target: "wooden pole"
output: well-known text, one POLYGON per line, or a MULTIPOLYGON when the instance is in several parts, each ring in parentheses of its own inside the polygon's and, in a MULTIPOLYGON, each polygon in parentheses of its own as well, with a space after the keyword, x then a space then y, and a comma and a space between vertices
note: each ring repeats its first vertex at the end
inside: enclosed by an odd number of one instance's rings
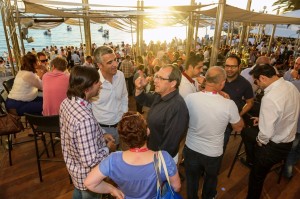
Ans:
POLYGON ((90 24, 90 19, 88 15, 89 11, 88 0, 82 0, 82 3, 87 5, 85 5, 84 4, 83 9, 85 12, 83 20, 84 24, 85 43, 86 45, 86 52, 85 56, 87 56, 91 55, 91 41, 90 24))
MULTIPOLYGON (((194 41, 194 45, 196 48, 197 43, 198 31, 200 20, 200 13, 196 18, 196 24, 195 35, 194 39, 195 37, 194 41)), ((199 5, 201 5, 200 2, 199 5)), ((200 8, 199 9, 200 11, 200 8)))
POLYGON ((1 13, 3 26, 5 35, 7 48, 10 60, 9 58, 9 60, 11 68, 11 71, 14 76, 16 75, 15 71, 13 65, 14 67, 13 57, 10 46, 10 41, 9 43, 10 39, 8 37, 7 29, 6 24, 5 7, 5 5, 3 1, 1 8, 1 13))
MULTIPOLYGON (((186 47, 186 60, 190 59, 189 58, 189 56, 191 49, 193 34, 194 25, 193 12, 191 11, 189 15, 188 30, 187 38, 186 47)), ((195 5, 195 0, 191 0, 191 5, 195 5)))
MULTIPOLYGON (((139 40, 140 48, 140 55, 142 55, 144 51, 143 46, 144 48, 143 42, 144 44, 143 39, 143 15, 140 15, 140 25, 139 23, 140 27, 140 36, 139 34, 140 42, 139 40)), ((144 9, 144 0, 141 0, 140 2, 141 6, 140 10, 143 11, 144 9)))
MULTIPOLYGON (((241 52, 242 52, 242 47, 245 42, 245 36, 247 28, 247 25, 244 21, 243 25, 240 39, 238 47, 238 51, 241 52)), ((250 7, 251 7, 252 0, 248 0, 246 10, 250 11, 250 7)), ((246 37, 247 42, 248 41, 248 37, 246 37)))
MULTIPOLYGON (((8 38, 9 39, 11 40, 13 52, 13 55, 15 59, 15 63, 18 69, 21 67, 21 57, 19 45, 17 36, 16 31, 15 20, 14 22, 13 11, 11 6, 11 2, 8 0, 6 2, 6 11, 5 9, 6 16, 5 14, 6 20, 6 25, 8 26, 9 30, 9 34, 10 34, 8 38)), ((16 75, 16 72, 13 63, 12 68, 13 75, 16 75)), ((11 57, 12 59, 14 58, 12 57, 11 57)))
MULTIPOLYGON (((272 33, 270 37, 268 48, 268 52, 270 55, 271 51, 272 41, 273 41, 276 28, 276 24, 273 24, 272 33)), ((279 15, 280 7, 278 7, 277 12, 276 14, 279 15)))
MULTIPOLYGON (((140 18, 138 14, 136 17, 136 50, 137 56, 140 55, 140 18)), ((137 0, 137 9, 139 12, 140 8, 140 0, 137 0)))
POLYGON ((22 36, 21 26, 20 22, 19 13, 17 2, 17 0, 14 0, 15 12, 17 24, 18 24, 19 36, 21 44, 22 55, 25 55, 25 51, 24 42, 22 36))
POLYGON ((212 49, 212 51, 210 59, 210 66, 215 66, 217 62, 217 58, 219 49, 221 33, 223 25, 223 18, 225 9, 226 1, 227 0, 219 0, 219 4, 217 10, 216 19, 216 23, 213 42, 212 49))

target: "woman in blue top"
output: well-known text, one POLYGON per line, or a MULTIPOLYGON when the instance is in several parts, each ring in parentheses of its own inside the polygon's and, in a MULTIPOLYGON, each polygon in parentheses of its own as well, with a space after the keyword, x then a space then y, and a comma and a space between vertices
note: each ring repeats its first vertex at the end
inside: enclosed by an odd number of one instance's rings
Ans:
MULTIPOLYGON (((109 193, 118 199, 151 199, 156 197, 157 188, 155 171, 153 161, 155 152, 147 148, 147 137, 149 133, 145 119, 138 113, 130 111, 124 114, 118 126, 118 131, 122 145, 123 151, 115 152, 110 155, 89 173, 84 183, 87 188, 92 191, 98 193, 109 193), (110 177, 118 186, 118 189, 103 181, 106 177, 110 177)), ((181 184, 176 165, 171 156, 166 151, 162 151, 170 178, 170 182, 175 191, 180 192, 181 184)), ((162 179, 166 180, 165 176, 162 168, 162 179)))

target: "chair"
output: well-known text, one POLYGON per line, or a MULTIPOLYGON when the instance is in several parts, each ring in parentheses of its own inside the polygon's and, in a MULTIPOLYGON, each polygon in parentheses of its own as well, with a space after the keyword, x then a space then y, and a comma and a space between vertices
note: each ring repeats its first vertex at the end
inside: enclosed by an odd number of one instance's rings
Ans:
POLYGON ((11 90, 13 86, 15 78, 14 77, 12 78, 7 80, 2 83, 7 93, 8 95, 11 90))
MULTIPOLYGON (((239 158, 241 156, 246 153, 244 152, 245 151, 241 152, 241 149, 243 145, 243 141, 241 138, 241 141, 239 145, 236 153, 230 168, 227 176, 228 178, 230 177, 233 170, 234 166, 236 162, 239 158)), ((278 174, 279 175, 278 177, 277 184, 280 184, 283 173, 286 160, 282 160, 282 161, 276 164, 271 168, 270 172, 275 171, 280 168, 280 170, 278 174)))
MULTIPOLYGON (((12 135, 21 132, 22 130, 20 131, 14 131, 8 132, 4 134, 1 134, 1 145, 2 143, 2 136, 8 135, 7 136, 7 142, 8 146, 9 160, 10 166, 12 166, 12 159, 11 154, 13 142, 12 144, 12 135)), ((2 95, 3 91, 3 89, 0 93, 0 117, 6 115, 7 112, 5 108, 5 101, 2 95)), ((18 143, 14 143, 17 144, 22 143, 20 142, 18 143)))
POLYGON ((52 116, 43 116, 33 115, 26 113, 25 114, 26 118, 30 125, 33 131, 34 135, 35 146, 36 152, 37 163, 40 181, 41 182, 43 181, 42 176, 42 174, 40 162, 43 161, 48 161, 63 162, 63 160, 61 159, 53 159, 55 158, 50 159, 49 157, 49 153, 47 147, 50 143, 51 145, 52 151, 54 158, 55 156, 55 151, 54 147, 55 143, 54 143, 52 134, 55 134, 60 133, 59 121, 59 117, 58 115, 52 116), (41 140, 43 141, 44 146, 44 150, 40 152, 38 146, 38 137, 41 136, 41 140), (49 134, 50 140, 47 144, 46 138, 46 134, 49 134), (42 157, 45 151, 47 155, 47 159, 42 157))

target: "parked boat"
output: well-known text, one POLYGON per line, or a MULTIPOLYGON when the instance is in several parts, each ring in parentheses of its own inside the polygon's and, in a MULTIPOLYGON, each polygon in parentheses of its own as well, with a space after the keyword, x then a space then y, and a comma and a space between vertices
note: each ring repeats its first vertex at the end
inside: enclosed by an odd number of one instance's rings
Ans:
POLYGON ((109 38, 109 30, 105 29, 103 32, 102 37, 107 38, 109 38))
POLYGON ((68 25, 67 27, 67 31, 72 31, 72 27, 68 25))
POLYGON ((51 36, 51 30, 49 29, 45 31, 44 30, 44 35, 48 35, 51 36))
POLYGON ((98 30, 98 32, 103 32, 103 26, 101 26, 98 30))

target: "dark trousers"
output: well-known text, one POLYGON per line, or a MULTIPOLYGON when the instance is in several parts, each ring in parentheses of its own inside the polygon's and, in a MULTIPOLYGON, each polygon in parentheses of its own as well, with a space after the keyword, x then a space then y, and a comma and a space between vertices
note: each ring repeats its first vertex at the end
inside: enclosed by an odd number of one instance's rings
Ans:
POLYGON ((197 152, 192 150, 185 146, 183 152, 185 160, 184 162, 185 166, 185 170, 187 183, 187 191, 188 199, 199 199, 198 194, 199 182, 200 178, 204 173, 204 180, 202 192, 202 199, 212 199, 217 193, 216 189, 217 185, 217 181, 218 173, 221 162, 221 156, 217 157, 210 157, 197 152))
POLYGON ((43 98, 41 97, 37 97, 32 101, 28 102, 20 101, 8 98, 7 97, 6 104, 6 108, 9 109, 16 109, 18 115, 23 116, 25 112, 26 113, 37 115, 42 115, 43 105, 43 98))
POLYGON ((247 199, 259 199, 261 195, 262 190, 264 181, 271 168, 276 164, 280 162, 286 158, 292 146, 292 142, 288 143, 281 143, 277 144, 271 141, 266 145, 264 145, 261 147, 257 145, 254 148, 254 156, 255 154, 254 164, 250 172, 249 181, 249 185, 247 199))
POLYGON ((248 163, 252 163, 253 165, 254 159, 254 148, 257 144, 256 139, 257 136, 259 131, 258 127, 246 127, 241 131, 241 135, 243 142, 245 146, 246 160, 248 163))
POLYGON ((133 81, 133 76, 126 78, 125 79, 125 80, 127 84, 128 95, 131 96, 133 95, 134 86, 133 81))

